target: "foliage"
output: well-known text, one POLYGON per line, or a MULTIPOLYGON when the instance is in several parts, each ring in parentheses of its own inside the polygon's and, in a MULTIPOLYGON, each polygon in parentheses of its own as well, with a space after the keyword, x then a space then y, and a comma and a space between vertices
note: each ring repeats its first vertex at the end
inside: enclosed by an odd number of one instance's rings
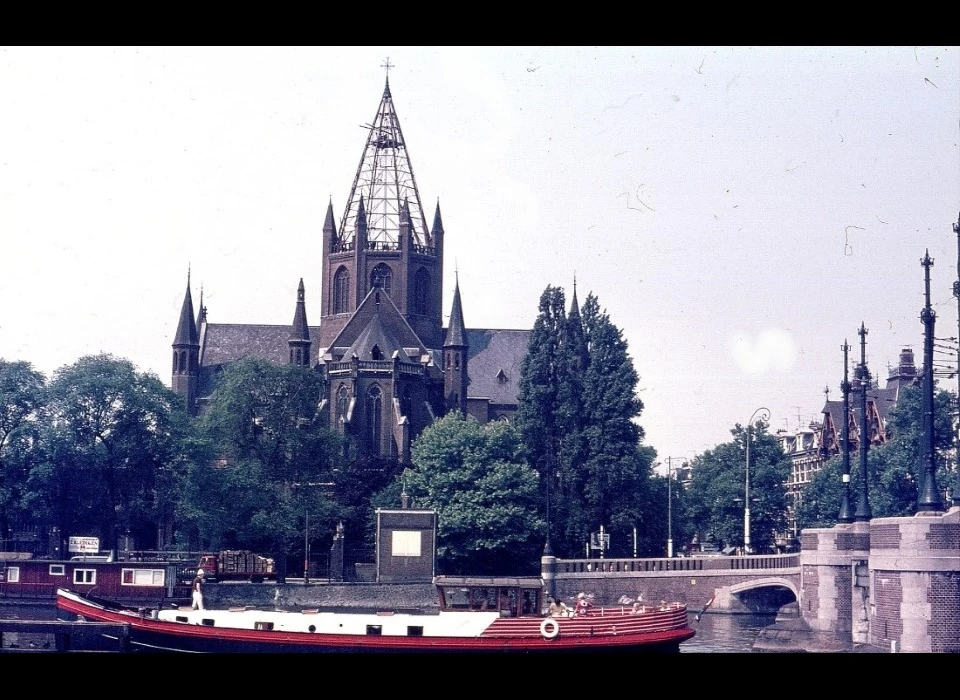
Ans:
POLYGON ((30 471, 30 492, 24 499, 55 523, 63 534, 99 534, 103 548, 117 548, 119 533, 130 533, 139 541, 155 541, 157 531, 173 505, 175 476, 172 471, 182 465, 180 450, 187 426, 181 398, 164 386, 154 374, 139 372, 130 361, 103 354, 81 358, 72 365, 57 370, 48 390, 47 417, 43 432, 44 450, 47 460, 30 471))
POLYGON ((581 556, 592 534, 602 527, 611 534, 611 555, 627 556, 632 552, 634 527, 642 532, 659 529, 649 515, 662 509, 651 501, 650 482, 655 451, 642 445, 643 430, 636 422, 644 406, 635 393, 639 379, 621 331, 613 324, 592 293, 579 310, 574 299, 569 315, 565 315, 563 289, 548 286, 542 295, 527 354, 521 366, 519 405, 515 420, 521 432, 528 459, 541 475, 553 550, 559 556, 581 556))
POLYGON ((23 507, 29 472, 38 459, 39 425, 45 403, 46 378, 27 362, 10 362, 0 359, 0 550, 3 541, 10 538, 12 526, 23 524, 30 518, 30 512, 23 507))
MULTIPOLYGON (((199 546, 215 548, 238 545, 282 555, 299 547, 303 537, 303 524, 309 511, 311 522, 324 522, 332 533, 339 512, 331 497, 332 477, 341 451, 338 437, 326 428, 316 411, 322 380, 320 374, 298 365, 273 363, 258 359, 246 359, 229 366, 221 375, 201 424, 215 460, 191 468, 181 514, 192 522, 199 546)), ((278 555, 278 565, 286 558, 278 555)))
MULTIPOLYGON (((688 493, 687 518, 695 525, 698 542, 713 541, 724 546, 740 546, 744 543, 746 479, 746 429, 738 423, 731 431, 734 439, 705 452, 691 461, 692 475, 688 493)), ((750 522, 751 546, 754 552, 769 553, 775 540, 775 533, 786 525, 786 481, 791 467, 776 438, 766 432, 765 426, 759 422, 750 429, 750 522)))
POLYGON ((448 574, 529 574, 537 571, 545 525, 537 509, 538 480, 536 472, 525 464, 518 432, 510 424, 498 421, 483 426, 471 416, 465 419, 454 411, 425 429, 412 444, 413 467, 404 472, 404 485, 417 508, 436 508, 438 515, 437 555, 439 568, 448 574))

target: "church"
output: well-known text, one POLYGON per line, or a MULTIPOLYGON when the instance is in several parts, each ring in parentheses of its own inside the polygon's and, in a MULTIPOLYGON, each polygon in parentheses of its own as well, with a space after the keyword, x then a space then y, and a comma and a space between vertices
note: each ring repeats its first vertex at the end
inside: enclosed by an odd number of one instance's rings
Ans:
POLYGON ((448 327, 443 327, 442 303, 445 231, 438 202, 429 227, 390 90, 389 74, 339 223, 330 201, 322 228, 321 285, 310 292, 320 298, 319 326, 308 325, 306 308, 307 288, 302 277, 297 285, 292 324, 211 323, 202 296, 195 314, 189 279, 173 343, 172 389, 183 397, 190 415, 202 414, 214 391, 217 375, 232 363, 248 357, 308 366, 325 377, 323 395, 318 398, 318 412, 332 429, 346 435, 357 454, 409 462, 411 441, 438 417, 455 410, 484 422, 510 418, 516 410, 521 364, 529 343, 530 330, 467 329, 459 285, 455 277, 448 327))

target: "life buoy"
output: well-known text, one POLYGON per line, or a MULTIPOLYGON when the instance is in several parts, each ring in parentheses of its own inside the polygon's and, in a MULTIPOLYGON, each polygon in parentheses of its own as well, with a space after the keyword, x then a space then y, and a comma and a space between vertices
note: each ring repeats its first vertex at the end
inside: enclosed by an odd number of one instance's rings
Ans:
POLYGON ((559 630, 559 625, 557 621, 551 618, 548 618, 543 620, 540 626, 540 632, 545 639, 552 639, 558 636, 559 630))

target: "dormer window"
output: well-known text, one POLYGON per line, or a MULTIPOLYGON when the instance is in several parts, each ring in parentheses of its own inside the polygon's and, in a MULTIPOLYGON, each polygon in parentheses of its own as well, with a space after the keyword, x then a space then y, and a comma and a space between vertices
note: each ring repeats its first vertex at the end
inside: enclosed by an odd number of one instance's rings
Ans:
POLYGON ((508 383, 509 379, 505 372, 501 369, 498 373, 496 377, 499 384, 504 384, 508 383))
POLYGON ((385 357, 378 345, 374 345, 371 351, 372 359, 375 361, 381 361, 385 359, 385 357))

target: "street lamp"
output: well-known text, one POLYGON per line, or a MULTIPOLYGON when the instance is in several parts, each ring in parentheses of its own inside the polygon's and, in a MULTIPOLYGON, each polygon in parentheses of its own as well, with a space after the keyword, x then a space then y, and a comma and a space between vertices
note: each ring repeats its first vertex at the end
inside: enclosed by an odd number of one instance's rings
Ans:
POLYGON ((750 524, 750 455, 751 429, 758 414, 761 416, 760 420, 764 422, 769 421, 770 417, 770 410, 764 407, 755 410, 750 419, 747 426, 746 439, 746 466, 745 487, 744 510, 744 554, 750 554, 751 547, 750 524))

